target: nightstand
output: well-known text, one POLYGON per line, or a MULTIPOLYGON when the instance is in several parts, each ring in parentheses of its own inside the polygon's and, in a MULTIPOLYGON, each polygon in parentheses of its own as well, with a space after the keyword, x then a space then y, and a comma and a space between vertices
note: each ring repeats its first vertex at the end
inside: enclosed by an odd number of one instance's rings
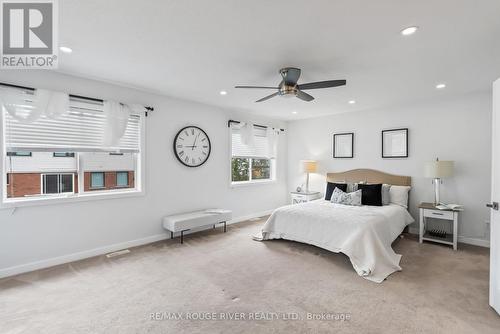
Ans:
POLYGON ((419 236, 419 242, 427 241, 450 245, 453 246, 453 250, 457 250, 457 243, 458 221, 459 211, 450 209, 444 210, 437 209, 433 203, 421 203, 419 206, 420 215, 419 236), (437 219, 449 222, 452 226, 452 234, 448 233, 447 232, 446 237, 442 238, 435 236, 431 236, 428 231, 426 226, 428 217, 429 218, 437 219))
POLYGON ((291 192, 291 198, 292 204, 296 204, 308 202, 314 200, 321 198, 321 193, 319 192, 307 192, 309 193, 303 192, 291 192))

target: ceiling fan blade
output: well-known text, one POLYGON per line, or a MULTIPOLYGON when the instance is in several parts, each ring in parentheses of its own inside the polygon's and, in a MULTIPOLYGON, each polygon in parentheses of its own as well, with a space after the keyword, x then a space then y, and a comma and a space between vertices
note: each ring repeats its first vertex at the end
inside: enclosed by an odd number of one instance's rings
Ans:
POLYGON ((324 81, 308 83, 298 85, 299 90, 316 89, 325 88, 336 87, 346 85, 346 80, 330 80, 328 81, 324 81))
POLYGON ((299 90, 298 89, 296 96, 297 97, 300 99, 308 102, 314 100, 314 97, 306 93, 299 90))
POLYGON ((277 93, 274 93, 258 100, 255 102, 262 102, 274 97, 279 95, 279 92, 275 92, 277 93))
POLYGON ((278 89, 280 88, 276 87, 260 86, 235 86, 235 88, 244 88, 261 89, 278 89))
POLYGON ((291 68, 285 68, 280 70, 280 72, 286 85, 294 86, 296 85, 301 74, 301 70, 297 68, 293 68, 289 67, 291 68))

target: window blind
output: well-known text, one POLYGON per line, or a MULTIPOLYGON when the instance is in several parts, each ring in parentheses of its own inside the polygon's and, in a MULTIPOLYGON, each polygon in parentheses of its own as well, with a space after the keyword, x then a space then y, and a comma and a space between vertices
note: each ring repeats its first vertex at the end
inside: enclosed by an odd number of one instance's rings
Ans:
POLYGON ((243 138, 242 129, 231 129, 232 149, 232 157, 262 158, 271 158, 269 146, 270 147, 268 138, 265 129, 258 128, 254 127, 254 134, 253 143, 245 144, 243 138))
POLYGON ((140 152, 140 136, 142 117, 137 114, 132 114, 129 118, 125 132, 116 145, 112 147, 104 146, 104 131, 106 123, 106 118, 103 112, 103 107, 102 103, 71 98, 69 110, 54 118, 42 115, 32 122, 23 121, 33 110, 33 102, 29 97, 29 93, 24 92, 23 98, 17 100, 22 102, 9 106, 9 110, 15 107, 16 117, 12 116, 5 107, 2 107, 5 133, 5 144, 8 151, 48 151, 81 152, 96 152, 100 151, 109 152, 140 152))

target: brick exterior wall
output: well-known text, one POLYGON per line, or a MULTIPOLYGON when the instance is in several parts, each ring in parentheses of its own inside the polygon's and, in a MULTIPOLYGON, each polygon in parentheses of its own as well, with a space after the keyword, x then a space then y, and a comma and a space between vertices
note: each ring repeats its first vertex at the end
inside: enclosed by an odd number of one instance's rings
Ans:
MULTIPOLYGON (((9 183, 7 186, 7 198, 30 196, 31 195, 40 195, 42 191, 41 186, 41 173, 9 173, 9 183)), ((74 190, 76 194, 78 191, 78 176, 79 175, 75 174, 74 181, 74 190)))
MULTIPOLYGON (((9 183, 7 186, 7 197, 9 198, 40 195, 42 191, 41 186, 41 173, 9 173, 9 183)), ((135 188, 135 176, 134 171, 128 171, 129 185, 126 187, 117 187, 116 182, 116 171, 112 171, 108 172, 104 172, 105 176, 105 187, 103 188, 94 189, 90 188, 90 184, 91 172, 84 172, 84 191, 109 190, 127 188, 135 188)), ((74 192, 78 194, 78 175, 75 173, 74 182, 74 192)))
POLYGON ((127 188, 135 188, 135 176, 134 171, 127 171, 128 175, 129 185, 125 187, 120 186, 119 188, 116 184, 116 177, 117 171, 108 171, 104 173, 104 188, 90 188, 91 180, 91 172, 84 172, 84 191, 108 190, 120 189, 127 188))

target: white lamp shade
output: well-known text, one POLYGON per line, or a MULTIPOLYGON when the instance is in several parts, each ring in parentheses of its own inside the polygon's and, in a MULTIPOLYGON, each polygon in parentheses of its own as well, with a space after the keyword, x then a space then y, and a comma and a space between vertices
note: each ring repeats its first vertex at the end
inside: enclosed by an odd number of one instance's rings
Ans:
POLYGON ((454 161, 443 161, 437 160, 435 161, 427 162, 425 165, 425 172, 424 170, 425 177, 430 178, 443 178, 450 177, 453 175, 454 165, 454 161))
POLYGON ((315 173, 317 170, 317 161, 309 160, 302 160, 301 163, 302 167, 302 171, 306 173, 315 173))

